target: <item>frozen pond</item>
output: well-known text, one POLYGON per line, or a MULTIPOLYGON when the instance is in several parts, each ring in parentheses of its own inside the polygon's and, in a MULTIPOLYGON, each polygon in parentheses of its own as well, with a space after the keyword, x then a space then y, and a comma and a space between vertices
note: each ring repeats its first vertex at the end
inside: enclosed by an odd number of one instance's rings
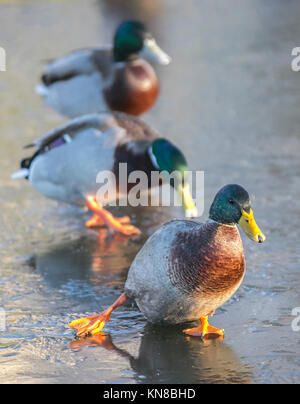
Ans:
POLYGON ((299 243, 300 203, 300 74, 291 70, 291 50, 300 44, 300 1, 192 0, 142 0, 26 0, 0 1, 0 45, 7 52, 7 72, 0 72, 0 261, 0 307, 4 308, 7 316, 7 330, 0 333, 0 382, 25 383, 222 383, 300 383, 300 333, 292 331, 292 309, 300 306, 300 250, 299 243), (10 175, 26 155, 21 147, 66 120, 46 107, 34 92, 45 61, 77 48, 109 43, 119 21, 129 17, 142 19, 147 23, 161 45, 173 58, 173 64, 158 69, 163 91, 153 110, 143 117, 147 122, 180 146, 189 160, 191 169, 205 170, 205 221, 212 199, 219 188, 228 183, 240 183, 251 193, 257 221, 268 239, 262 246, 245 239, 247 273, 243 284, 234 298, 217 311, 211 324, 226 331, 226 340, 204 344, 197 338, 187 338, 181 332, 183 326, 168 329, 149 325, 134 305, 127 305, 116 311, 106 328, 107 338, 91 342, 91 346, 78 346, 67 323, 76 317, 96 313, 110 305, 121 292, 130 263, 149 235, 164 222, 182 215, 180 209, 152 208, 115 212, 120 215, 132 214, 135 224, 144 231, 141 240, 128 242, 117 236, 105 242, 103 231, 86 230, 83 223, 88 217, 84 211, 44 199, 24 181, 12 182, 10 175))

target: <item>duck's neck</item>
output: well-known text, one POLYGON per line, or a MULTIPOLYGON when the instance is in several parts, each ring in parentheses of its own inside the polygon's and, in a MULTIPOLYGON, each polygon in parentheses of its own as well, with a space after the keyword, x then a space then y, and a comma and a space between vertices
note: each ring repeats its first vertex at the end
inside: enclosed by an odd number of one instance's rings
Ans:
POLYGON ((210 217, 209 218, 207 221, 207 223, 216 223, 218 225, 223 226, 227 226, 232 228, 236 228, 236 225, 234 223, 230 224, 220 223, 219 221, 215 220, 210 217))
POLYGON ((151 179, 151 172, 159 170, 155 166, 150 156, 150 152, 152 145, 152 141, 144 140, 137 141, 133 141, 122 145, 120 145, 116 148, 115 155, 114 171, 117 171, 120 163, 127 163, 128 176, 132 171, 141 171, 145 173, 150 181, 151 179))

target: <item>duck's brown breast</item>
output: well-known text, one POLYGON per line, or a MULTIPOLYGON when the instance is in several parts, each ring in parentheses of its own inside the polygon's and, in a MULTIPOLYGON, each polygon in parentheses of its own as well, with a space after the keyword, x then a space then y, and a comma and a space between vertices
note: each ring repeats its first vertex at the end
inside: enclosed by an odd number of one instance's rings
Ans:
POLYGON ((123 66, 116 67, 112 81, 103 91, 107 103, 110 109, 117 111, 125 112, 132 115, 140 115, 152 107, 158 97, 159 91, 159 82, 153 69, 146 61, 138 60, 123 66))
POLYGON ((227 295, 235 292, 242 280, 245 272, 245 262, 242 242, 237 227, 223 225, 210 221, 191 232, 183 232, 178 234, 169 255, 168 264, 168 273, 171 283, 183 292, 195 296, 199 294, 208 296, 227 295))

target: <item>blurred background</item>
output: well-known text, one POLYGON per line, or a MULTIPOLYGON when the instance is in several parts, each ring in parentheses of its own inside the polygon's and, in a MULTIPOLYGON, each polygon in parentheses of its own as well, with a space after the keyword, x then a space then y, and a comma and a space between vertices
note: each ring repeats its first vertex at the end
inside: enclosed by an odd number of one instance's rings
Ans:
POLYGON ((292 308, 300 306, 299 290, 300 148, 300 74, 291 70, 292 49, 300 44, 300 3, 296 0, 226 0, 72 0, 0 0, 0 45, 7 53, 7 72, 0 72, 0 306, 6 310, 8 330, 0 333, 0 382, 21 383, 202 383, 295 383, 300 381, 300 334, 291 330, 292 308), (256 218, 268 240, 262 247, 245 240, 247 272, 243 285, 233 299, 218 310, 212 321, 214 326, 226 329, 225 342, 214 341, 204 344, 198 339, 187 339, 181 332, 182 327, 168 329, 150 326, 133 304, 117 311, 105 330, 111 337, 91 342, 89 347, 74 344, 73 332, 65 326, 76 317, 101 311, 120 294, 131 262, 147 238, 165 221, 183 216, 179 208, 145 208, 127 212, 143 232, 141 240, 125 240, 117 236, 107 240, 103 231, 85 230, 84 223, 88 216, 81 210, 48 200, 38 194, 24 181, 12 181, 9 175, 18 168, 20 159, 27 156, 21 147, 67 120, 46 107, 34 91, 47 60, 59 57, 74 49, 109 44, 119 22, 129 18, 144 20, 161 46, 174 60, 168 67, 156 67, 161 83, 161 94, 155 107, 142 118, 184 151, 192 170, 205 170, 205 215, 199 220, 205 220, 213 197, 220 187, 228 183, 240 183, 251 193, 256 218))

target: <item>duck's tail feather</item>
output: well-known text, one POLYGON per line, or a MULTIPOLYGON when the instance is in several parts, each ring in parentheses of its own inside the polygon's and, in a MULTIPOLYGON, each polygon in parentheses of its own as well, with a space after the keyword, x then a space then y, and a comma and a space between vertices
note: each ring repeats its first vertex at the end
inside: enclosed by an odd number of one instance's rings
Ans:
POLYGON ((46 85, 44 84, 40 84, 35 87, 35 89, 36 93, 41 96, 44 97, 46 97, 47 96, 49 91, 46 85))
POLYGON ((11 175, 11 178, 14 179, 19 179, 23 178, 28 179, 29 173, 29 169, 25 168, 23 168, 19 170, 11 175))
POLYGON ((28 179, 29 177, 30 165, 32 161, 32 158, 27 158, 21 161, 21 169, 11 175, 11 178, 14 179, 19 179, 23 178, 28 179))

